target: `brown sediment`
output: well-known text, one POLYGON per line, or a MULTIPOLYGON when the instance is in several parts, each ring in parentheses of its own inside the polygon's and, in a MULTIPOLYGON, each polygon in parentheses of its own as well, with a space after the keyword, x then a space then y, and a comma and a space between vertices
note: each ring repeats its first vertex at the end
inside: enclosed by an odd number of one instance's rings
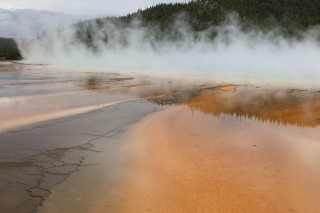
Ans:
POLYGON ((17 162, 0 162, 0 172, 3 173, 5 171, 10 171, 21 170, 19 169, 24 168, 29 166, 32 164, 29 162, 21 162, 23 163, 17 162))
POLYGON ((9 62, 6 63, 2 62, 0 64, 0 72, 11 72, 20 71, 24 68, 22 65, 14 64, 13 64, 9 62))
POLYGON ((192 112, 184 107, 175 107, 168 110, 151 115, 138 124, 132 131, 132 146, 131 167, 128 173, 130 179, 124 183, 122 189, 125 195, 120 203, 117 203, 118 208, 112 209, 112 203, 107 202, 113 212, 243 212, 320 212, 320 207, 318 200, 320 193, 320 158, 318 154, 320 150, 320 132, 313 129, 298 128, 293 126, 289 127, 261 123, 251 119, 245 119, 241 121, 232 116, 227 116, 223 119, 215 118, 196 111, 192 112))
POLYGON ((257 119, 261 121, 271 122, 280 124, 301 126, 302 127, 316 127, 320 125, 320 120, 315 118, 320 117, 320 96, 318 96, 308 92, 302 91, 298 93, 288 93, 284 91, 261 91, 257 90, 251 91, 241 91, 228 94, 217 91, 204 90, 190 99, 182 104, 186 105, 191 109, 218 116, 225 114, 234 115, 245 118, 248 117, 257 119))
POLYGON ((98 75, 92 75, 88 77, 85 82, 81 83, 78 84, 79 87, 84 88, 90 90, 99 90, 108 89, 112 87, 112 84, 106 79, 108 78, 103 78, 98 75))
POLYGON ((79 83, 78 86, 89 90, 95 90, 101 92, 99 91, 111 89, 130 88, 147 86, 151 85, 151 82, 149 81, 144 81, 138 82, 140 81, 135 81, 134 83, 122 85, 122 82, 125 81, 130 80, 134 80, 134 78, 128 77, 129 78, 124 77, 110 78, 103 78, 96 76, 91 76, 83 83, 79 83))
POLYGON ((26 71, 34 71, 35 69, 39 69, 44 65, 38 64, 26 64, 9 61, 5 62, 0 61, 0 72, 9 72, 26 71), (27 65, 29 66, 26 66, 27 65))
POLYGON ((300 92, 305 92, 309 90, 297 89, 289 89, 285 92, 289 93, 300 92))
MULTIPOLYGON (((86 153, 82 153, 76 164, 71 162, 69 170, 78 170, 83 163, 82 172, 54 190, 43 212, 47 212, 47 206, 53 212, 57 212, 57 206, 69 212, 196 212, 320 212, 318 203, 320 183, 319 132, 320 118, 320 95, 302 91, 275 91, 271 89, 251 90, 233 85, 213 87, 209 84, 200 86, 165 80, 165 82, 150 80, 151 84, 147 89, 136 86, 144 83, 137 78, 128 85, 126 81, 134 78, 110 78, 103 75, 91 75, 84 83, 83 78, 74 82, 77 87, 95 90, 90 93, 85 91, 38 96, 18 97, 6 97, 0 101, 0 130, 36 122, 90 111, 127 100, 134 100, 131 95, 148 98, 167 98, 167 103, 180 105, 148 117, 133 128, 128 143, 119 136, 128 126, 156 108, 143 109, 143 105, 125 104, 115 107, 107 113, 98 109, 92 118, 84 116, 70 123, 58 123, 42 132, 42 128, 9 139, 3 134, 2 142, 12 145, 26 142, 28 149, 22 150, 17 155, 34 149, 34 145, 43 145, 47 149, 53 145, 58 147, 62 146, 71 151, 88 150, 93 153, 104 151, 97 162, 94 155, 84 161, 86 153), (95 94, 102 89, 108 89, 108 94, 95 94), (92 163, 101 165, 95 167, 87 167, 92 163), (64 140, 62 134, 69 135, 64 140), (115 93, 123 95, 111 96, 115 93)), ((0 170, 29 167, 28 160, 23 163, 11 161, 0 164, 0 170)), ((47 162, 43 170, 49 173, 55 163, 63 172, 65 164, 58 158, 47 162)), ((54 156, 65 152, 48 150, 44 156, 54 156)), ((35 165, 42 164, 42 156, 34 159, 35 165)), ((46 90, 62 84, 46 85, 46 90)), ((47 196, 40 189, 40 193, 42 200, 47 196)), ((24 82, 31 85, 35 80, 31 79, 24 82)), ((29 191, 33 197, 36 193, 30 188, 29 191)), ((37 150, 46 150, 40 146, 37 150)))
POLYGON ((112 85, 108 83, 94 82, 88 82, 84 83, 80 83, 79 86, 79 87, 90 90, 97 90, 110 89, 112 85))
POLYGON ((226 91, 236 91, 236 85, 224 85, 220 86, 218 86, 211 88, 215 90, 226 91))
POLYGON ((130 84, 121 86, 121 87, 126 88, 141 87, 143 87, 151 85, 150 83, 141 83, 139 84, 130 84))
POLYGON ((50 81, 38 84, 39 78, 44 78, 38 73, 30 73, 33 79, 9 79, 7 83, 9 90, 11 84, 19 84, 19 88, 29 95, 21 96, 4 97, 0 98, 0 131, 8 130, 12 128, 46 120, 74 114, 77 114, 100 108, 111 102, 137 99, 134 97, 144 98, 157 96, 166 94, 172 90, 179 90, 181 86, 171 87, 174 89, 169 89, 160 83, 154 85, 150 80, 149 83, 139 81, 139 77, 131 84, 126 84, 120 80, 130 80, 134 78, 111 78, 111 80, 119 80, 112 82, 104 75, 93 74, 86 77, 84 81, 80 78, 70 82, 70 79, 61 77, 56 81, 50 82, 50 81), (141 88, 149 85, 154 88, 146 90, 141 88), (82 90, 82 88, 90 90, 90 93, 82 90), (40 96, 38 91, 41 91, 40 96))
POLYGON ((114 81, 125 81, 132 80, 135 78, 129 77, 121 77, 117 78, 109 78, 109 80, 114 81))

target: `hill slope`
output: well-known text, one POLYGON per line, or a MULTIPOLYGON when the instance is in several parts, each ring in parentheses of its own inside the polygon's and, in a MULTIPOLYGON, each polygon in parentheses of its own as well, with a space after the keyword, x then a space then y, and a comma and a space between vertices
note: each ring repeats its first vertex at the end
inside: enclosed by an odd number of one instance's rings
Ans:
MULTIPOLYGON (((275 29, 285 36, 299 38, 304 30, 320 24, 320 0, 216 0, 199 0, 186 3, 159 4, 146 9, 137 11, 137 12, 120 17, 110 17, 102 18, 81 22, 73 26, 75 30, 75 41, 80 41, 93 50, 99 49, 98 45, 94 41, 99 33, 99 40, 105 43, 111 42, 114 35, 110 35, 110 31, 122 28, 132 28, 132 23, 136 20, 140 20, 137 26, 147 28, 149 37, 156 38, 156 40, 178 40, 182 37, 179 29, 182 25, 187 27, 189 31, 187 33, 191 34, 195 39, 202 32, 206 31, 208 37, 213 38, 218 34, 213 28, 225 22, 230 16, 230 14, 237 14, 237 19, 239 27, 244 31, 257 30, 265 32, 271 31, 275 29), (110 22, 114 25, 112 29, 107 29, 110 22), (177 20, 180 21, 177 26, 177 20)), ((118 37, 124 37, 125 31, 118 33, 118 37)), ((124 46, 126 42, 126 38, 122 38, 124 46)))
POLYGON ((177 14, 183 12, 187 13, 187 21, 192 25, 193 29, 198 31, 206 29, 210 25, 217 25, 226 18, 229 13, 234 12, 238 13, 241 22, 245 25, 256 25, 262 28, 271 28, 277 25, 287 30, 304 29, 320 23, 320 1, 316 0, 236 0, 198 0, 183 4, 179 3, 173 4, 160 4, 149 8, 145 10, 134 13, 119 19, 127 20, 131 19, 139 14, 144 21, 159 23, 164 26, 173 21, 177 14))

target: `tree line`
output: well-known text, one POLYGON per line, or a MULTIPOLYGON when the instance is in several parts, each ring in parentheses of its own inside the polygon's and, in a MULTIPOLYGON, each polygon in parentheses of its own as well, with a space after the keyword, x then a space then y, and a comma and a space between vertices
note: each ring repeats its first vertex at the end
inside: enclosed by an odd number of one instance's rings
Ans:
POLYGON ((22 56, 20 52, 17 44, 15 40, 11 38, 0 38, 0 60, 18 60, 22 59, 22 56))
MULTIPOLYGON (((119 27, 127 27, 136 19, 140 20, 140 25, 155 29, 154 33, 150 30, 150 34, 160 39, 168 39, 168 34, 172 35, 170 39, 175 40, 179 39, 179 32, 173 27, 173 23, 179 20, 186 23, 189 26, 196 37, 198 32, 204 31, 213 26, 217 26, 226 21, 231 14, 237 14, 237 20, 242 30, 257 30, 265 32, 276 29, 285 36, 299 38, 303 31, 320 23, 320 0, 224 0, 193 0, 186 3, 171 3, 167 4, 161 3, 127 15, 119 17, 108 17, 79 22, 73 26, 76 30, 75 37, 75 41, 81 41, 94 51, 99 48, 94 44, 95 33, 100 29, 104 28, 105 23, 110 22, 119 27)), ((109 39, 107 32, 102 40, 107 44, 109 39)), ((212 31, 211 37, 215 38, 216 32, 212 31)))

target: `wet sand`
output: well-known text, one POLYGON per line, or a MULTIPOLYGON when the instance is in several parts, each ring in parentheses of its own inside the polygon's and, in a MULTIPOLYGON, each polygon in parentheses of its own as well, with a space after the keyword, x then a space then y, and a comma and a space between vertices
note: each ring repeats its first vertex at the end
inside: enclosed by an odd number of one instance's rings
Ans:
POLYGON ((102 108, 116 103, 163 95, 173 92, 179 91, 184 87, 192 87, 193 85, 187 84, 183 86, 177 83, 169 87, 165 79, 151 78, 148 76, 133 76, 112 72, 103 71, 95 72, 94 71, 82 72, 75 70, 61 70, 52 68, 46 65, 28 65, 3 62, 0 66, 0 132, 12 129, 21 126, 43 121, 86 112, 102 108))
POLYGON ((0 146, 0 208, 6 212, 180 212, 319 212, 320 180, 320 93, 316 90, 307 90, 293 87, 283 88, 216 83, 192 82, 152 78, 148 76, 132 76, 109 72, 67 73, 42 67, 35 69, 29 66, 24 70, 15 67, 8 70, 8 63, 0 73, 0 146))
POLYGON ((167 110, 149 116, 132 129, 132 161, 129 179, 122 189, 128 194, 119 212, 258 212, 320 212, 320 206, 318 200, 320 196, 320 158, 318 154, 320 150, 320 94, 297 90, 291 91, 283 90, 259 89, 248 86, 237 87, 237 89, 222 86, 199 91, 192 94, 191 98, 167 110))
POLYGON ((119 211, 124 212, 320 212, 320 205, 318 201, 320 194, 320 158, 318 154, 320 150, 320 129, 307 129, 291 126, 276 125, 271 123, 263 123, 253 119, 240 119, 234 116, 213 117, 196 111, 191 111, 185 107, 174 107, 168 110, 151 115, 132 129, 132 147, 133 151, 129 179, 123 188, 127 194, 119 211))
POLYGON ((125 86, 129 90, 134 83, 141 83, 139 78, 126 77, 116 73, 110 72, 84 72, 57 70, 51 68, 45 65, 26 65, 7 62, 2 62, 0 66, 0 132, 7 131, 19 127, 39 122, 87 112, 94 110, 103 108, 110 105, 126 101, 140 99, 137 95, 130 93, 130 91, 117 92, 116 90, 122 90, 125 86))
MULTIPOLYGON (((172 99, 180 99, 176 104, 151 114, 131 127, 125 136, 119 139, 126 143, 119 155, 100 156, 100 166, 88 168, 52 189, 52 193, 44 203, 39 212, 187 212, 318 212, 320 208, 318 201, 320 194, 320 158, 318 154, 320 150, 320 125, 309 118, 319 116, 319 102, 317 94, 313 95, 309 92, 293 94, 278 90, 275 97, 273 91, 255 90, 244 88, 237 88, 237 93, 209 88, 192 93, 185 102, 183 93, 172 99), (243 97, 243 92, 247 92, 247 101, 238 102, 236 97, 243 97), (305 104, 309 104, 308 115, 305 114, 305 104), (262 92, 266 92, 264 98, 258 99, 262 92), (229 102, 228 107, 220 103, 229 102), (265 112, 262 117, 260 111, 265 112)), ((157 101, 152 99, 153 103, 167 103, 167 97, 162 97, 157 101)))

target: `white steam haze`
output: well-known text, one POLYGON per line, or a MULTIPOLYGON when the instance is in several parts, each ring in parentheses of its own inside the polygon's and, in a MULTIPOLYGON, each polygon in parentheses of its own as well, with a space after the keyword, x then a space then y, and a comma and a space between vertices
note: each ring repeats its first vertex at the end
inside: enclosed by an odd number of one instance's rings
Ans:
POLYGON ((31 9, 27 9, 5 10, 0 8, 0 37, 26 38, 32 38, 36 36, 40 33, 49 29, 53 30, 58 28, 65 27, 77 22, 79 20, 83 20, 91 17, 87 15, 80 15, 70 14, 59 12, 46 11, 42 10, 40 11, 31 9))
MULTIPOLYGON (((235 16, 231 16, 226 22, 217 27, 213 27, 203 32, 195 39, 188 25, 180 17, 171 27, 179 31, 180 38, 178 42, 167 39, 156 40, 156 36, 159 29, 155 26, 144 28, 138 20, 134 20, 128 27, 118 27, 114 24, 106 21, 102 29, 94 26, 93 41, 98 50, 95 54, 82 43, 75 41, 73 28, 60 32, 49 32, 47 38, 40 41, 35 41, 27 47, 22 48, 25 57, 29 63, 46 63, 61 67, 76 69, 96 68, 106 71, 114 71, 133 72, 154 75, 196 77, 228 78, 241 79, 246 81, 259 80, 299 81, 320 82, 320 47, 318 39, 320 28, 316 27, 303 32, 301 39, 288 39, 281 35, 276 29, 272 32, 266 33, 258 31, 243 32, 240 25, 235 16), (213 30, 217 30, 218 35, 211 41, 207 36, 213 30), (104 35, 108 36, 108 43, 104 43, 104 35)), ((168 38, 172 35, 168 34, 168 38)))

